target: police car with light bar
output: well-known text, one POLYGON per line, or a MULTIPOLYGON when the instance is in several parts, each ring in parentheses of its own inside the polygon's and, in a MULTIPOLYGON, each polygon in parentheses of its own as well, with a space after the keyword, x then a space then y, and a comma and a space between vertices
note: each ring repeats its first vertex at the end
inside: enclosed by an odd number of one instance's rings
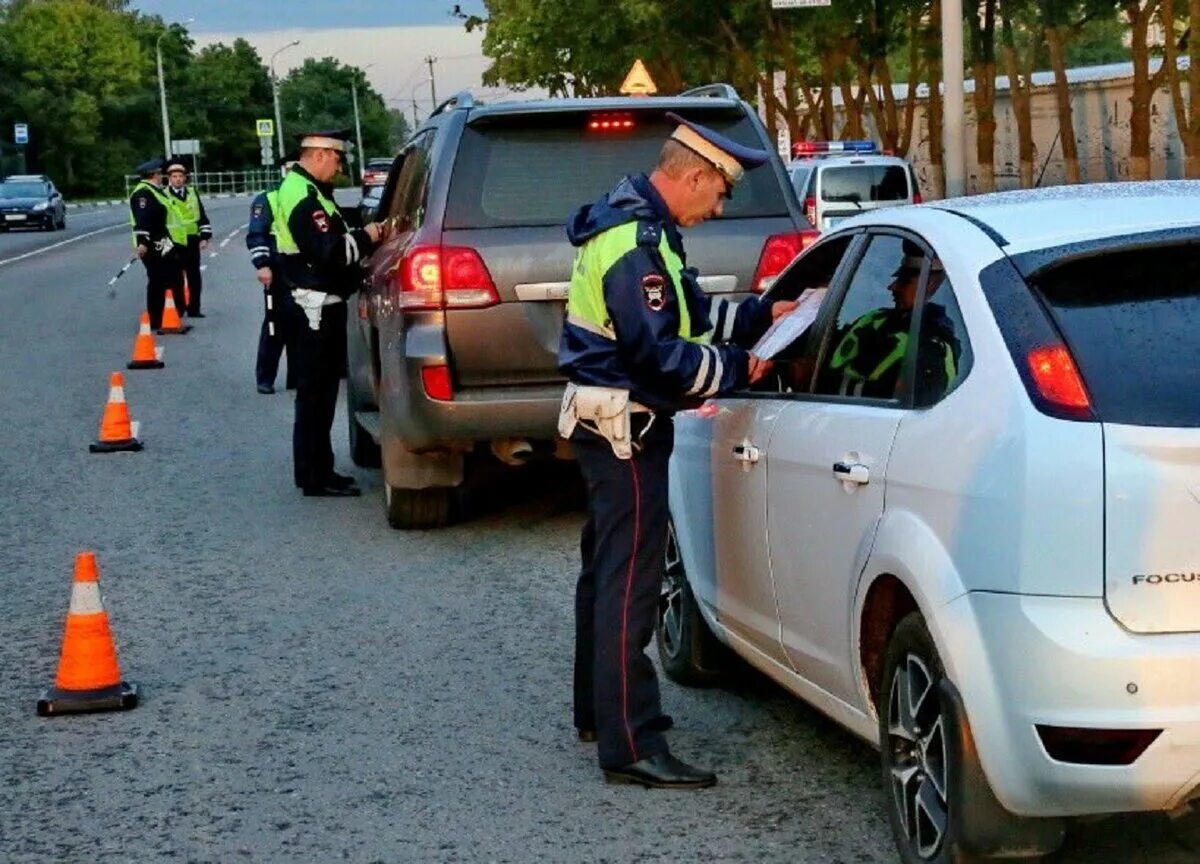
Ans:
POLYGON ((802 141, 793 145, 793 160, 788 166, 789 177, 798 196, 803 201, 806 218, 819 230, 825 230, 859 213, 880 208, 922 202, 917 180, 910 164, 902 158, 879 153, 874 142, 867 140, 845 141, 802 141))

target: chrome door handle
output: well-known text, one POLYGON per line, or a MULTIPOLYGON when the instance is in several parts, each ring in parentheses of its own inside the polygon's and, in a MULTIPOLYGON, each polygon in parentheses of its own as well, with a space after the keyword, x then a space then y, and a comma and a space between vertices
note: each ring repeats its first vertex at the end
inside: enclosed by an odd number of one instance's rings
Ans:
POLYGON ((833 474, 839 481, 867 485, 870 481, 870 472, 867 466, 857 463, 850 463, 839 461, 832 465, 833 474))
POLYGON ((731 449, 736 460, 745 463, 758 463, 760 456, 760 449, 748 443, 736 445, 731 449))

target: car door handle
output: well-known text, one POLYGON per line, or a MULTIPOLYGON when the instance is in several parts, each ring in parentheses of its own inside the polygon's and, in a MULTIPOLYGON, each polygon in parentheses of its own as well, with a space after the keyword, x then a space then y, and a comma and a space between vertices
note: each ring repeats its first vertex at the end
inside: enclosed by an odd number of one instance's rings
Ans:
POLYGON ((869 484, 870 479, 870 472, 867 466, 857 463, 849 463, 840 461, 833 464, 832 469, 834 476, 841 481, 863 485, 869 484))
POLYGON ((758 463, 760 456, 760 449, 750 444, 740 444, 734 446, 732 450, 735 460, 745 463, 758 463))

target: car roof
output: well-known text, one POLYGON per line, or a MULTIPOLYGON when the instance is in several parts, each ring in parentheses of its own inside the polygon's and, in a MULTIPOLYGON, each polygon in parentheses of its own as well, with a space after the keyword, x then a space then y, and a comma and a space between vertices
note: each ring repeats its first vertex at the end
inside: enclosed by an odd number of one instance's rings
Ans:
POLYGON ((908 162, 904 158, 892 155, 876 154, 842 153, 833 153, 828 155, 806 156, 800 157, 789 163, 789 167, 798 165, 821 168, 830 167, 844 167, 848 164, 853 165, 897 165, 903 167, 908 167, 908 162))
POLYGON ((45 182, 49 182, 49 178, 45 175, 10 175, 3 178, 0 182, 8 182, 12 181, 21 182, 36 182, 40 181, 45 182))
POLYGON ((704 96, 674 96, 670 97, 616 97, 570 98, 535 100, 486 104, 477 104, 470 109, 470 122, 492 117, 526 114, 545 114, 565 112, 602 111, 681 111, 694 110, 741 111, 743 103, 738 99, 704 96))

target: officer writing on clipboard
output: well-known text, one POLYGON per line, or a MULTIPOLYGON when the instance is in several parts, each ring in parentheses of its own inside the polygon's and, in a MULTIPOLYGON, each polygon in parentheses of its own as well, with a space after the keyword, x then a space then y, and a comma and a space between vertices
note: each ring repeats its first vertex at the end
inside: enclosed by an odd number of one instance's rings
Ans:
POLYGON ((711 298, 699 288, 694 270, 688 268, 680 230, 722 214, 723 203, 746 171, 769 161, 769 153, 741 145, 705 127, 667 113, 675 128, 651 174, 625 177, 602 199, 581 209, 566 227, 570 241, 578 248, 569 291, 567 314, 558 354, 559 367, 569 379, 559 422, 560 435, 570 440, 588 487, 589 508, 581 542, 581 569, 576 591, 576 640, 574 718, 580 740, 598 742, 598 761, 607 781, 665 788, 698 788, 715 784, 716 776, 673 757, 663 734, 672 722, 662 713, 656 672, 644 652, 652 634, 661 583, 667 522, 667 463, 673 447, 673 413, 707 398, 741 388, 765 375, 770 365, 738 345, 752 345, 775 318, 795 308, 795 302, 766 303, 753 298, 739 302, 711 298))

